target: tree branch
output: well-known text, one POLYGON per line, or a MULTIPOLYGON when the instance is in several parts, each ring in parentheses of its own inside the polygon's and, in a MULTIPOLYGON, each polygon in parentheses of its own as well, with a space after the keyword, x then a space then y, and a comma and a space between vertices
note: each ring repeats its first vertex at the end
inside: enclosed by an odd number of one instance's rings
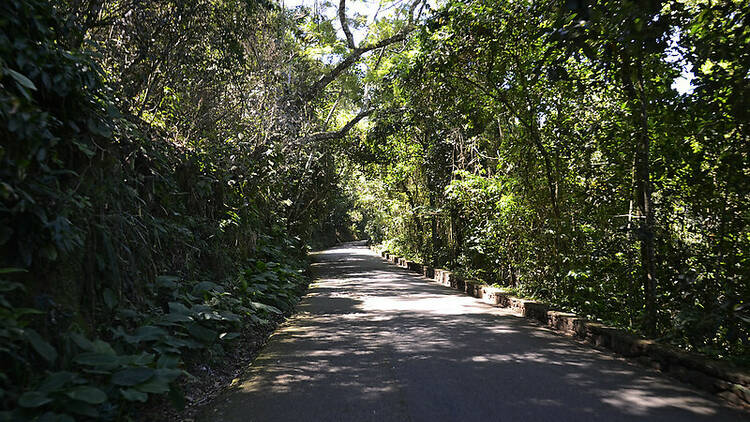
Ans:
POLYGON ((405 40, 407 35, 414 29, 414 26, 409 25, 394 35, 384 39, 376 43, 361 47, 356 48, 343 60, 330 71, 319 79, 306 90, 302 96, 302 100, 306 102, 311 100, 342 73, 354 64, 363 54, 376 49, 384 47, 397 42, 405 40))
POLYGON ((323 129, 327 129, 329 123, 331 118, 337 107, 344 93, 344 88, 342 85, 342 87, 337 98, 327 116, 325 121, 323 125, 323 129))
MULTIPOLYGON (((419 4, 424 2, 421 0, 415 0, 411 5, 408 12, 408 25, 412 25, 414 21, 414 12, 416 8, 419 4)), ((421 14, 421 7, 420 9, 420 16, 421 14)))
POLYGON ((364 118, 371 114, 376 110, 372 108, 362 111, 348 122, 340 129, 335 131, 319 132, 314 133, 302 139, 303 143, 315 142, 320 141, 340 138, 346 135, 351 128, 364 118))
POLYGON ((353 36, 348 26, 346 18, 346 0, 340 0, 338 13, 340 22, 344 33, 346 37, 348 46, 354 51, 356 47, 353 36))
MULTIPOLYGON (((380 48, 405 40, 408 34, 413 31, 415 27, 413 14, 417 6, 425 0, 415 0, 411 5, 409 11, 408 23, 397 33, 392 36, 371 44, 361 47, 354 47, 350 53, 343 60, 304 91, 300 97, 303 102, 308 102, 321 92, 342 73, 349 68, 364 54, 370 51, 380 48)), ((345 13, 345 0, 341 0, 339 8, 339 17, 341 18, 343 9, 345 13)), ((342 23, 345 34, 349 31, 348 27, 345 23, 345 14, 342 23)), ((353 45, 353 39, 348 40, 352 33, 348 32, 347 39, 351 48, 353 45)))

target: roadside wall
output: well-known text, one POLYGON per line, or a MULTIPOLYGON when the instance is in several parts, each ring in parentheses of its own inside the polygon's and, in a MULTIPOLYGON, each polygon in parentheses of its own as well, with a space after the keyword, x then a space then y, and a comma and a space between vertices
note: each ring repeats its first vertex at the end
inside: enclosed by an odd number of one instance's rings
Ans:
POLYGON ((541 302, 523 299, 510 295, 502 289, 489 286, 473 280, 463 280, 448 270, 432 268, 425 265, 396 256, 387 251, 379 251, 375 246, 369 246, 389 262, 417 273, 445 287, 461 291, 494 306, 509 308, 522 316, 536 321, 552 329, 585 341, 595 346, 605 348, 627 357, 636 359, 640 363, 648 367, 653 368, 718 396, 736 405, 750 408, 750 374, 727 363, 683 351, 670 346, 636 336, 622 330, 591 321, 574 314, 551 309, 549 305, 541 302))

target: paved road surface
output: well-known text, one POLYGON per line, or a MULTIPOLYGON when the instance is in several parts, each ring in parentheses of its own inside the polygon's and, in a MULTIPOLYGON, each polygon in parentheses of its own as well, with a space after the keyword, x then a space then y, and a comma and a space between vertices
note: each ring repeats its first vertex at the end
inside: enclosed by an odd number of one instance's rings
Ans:
POLYGON ((584 346, 500 309, 438 285, 389 264, 363 246, 346 245, 319 253, 314 268, 317 280, 298 308, 298 313, 277 331, 239 385, 203 413, 202 421, 625 421, 749 421, 749 414, 726 407, 687 386, 603 352, 584 346))

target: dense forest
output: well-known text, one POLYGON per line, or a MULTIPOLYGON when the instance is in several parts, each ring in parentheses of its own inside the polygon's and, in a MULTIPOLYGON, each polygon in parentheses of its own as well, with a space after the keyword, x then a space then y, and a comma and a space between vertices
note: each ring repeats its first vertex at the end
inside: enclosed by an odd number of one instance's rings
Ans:
POLYGON ((743 365, 750 363, 750 5, 746 0, 609 1, 605 0, 471 0, 340 2, 313 1, 287 5, 271 0, 3 0, 0 11, 0 420, 126 420, 135 418, 133 403, 146 405, 166 395, 178 407, 184 404, 180 386, 195 363, 223 358, 239 339, 258 334, 250 327, 270 327, 291 310, 307 286, 308 251, 342 241, 367 238, 400 255, 477 279, 691 351, 743 365))

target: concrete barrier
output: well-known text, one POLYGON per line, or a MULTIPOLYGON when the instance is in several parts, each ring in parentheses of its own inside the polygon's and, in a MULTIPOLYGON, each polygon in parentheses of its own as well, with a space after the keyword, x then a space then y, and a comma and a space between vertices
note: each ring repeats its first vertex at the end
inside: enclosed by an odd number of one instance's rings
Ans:
POLYGON ((461 278, 456 276, 453 272, 443 269, 434 269, 434 279, 440 284, 447 287, 464 291, 464 282, 461 278))
POLYGON ((434 269, 434 280, 440 284, 445 286, 450 288, 450 284, 446 281, 450 276, 450 272, 444 269, 443 269, 438 268, 434 269))
POLYGON ((510 305, 510 295, 503 291, 502 289, 485 285, 481 285, 482 293, 482 297, 481 297, 484 302, 494 306, 507 307, 510 305))
POLYGON ((510 297, 510 307, 516 312, 524 316, 525 317, 534 319, 547 325, 547 311, 549 310, 548 305, 540 302, 512 297, 510 297))
POLYGON ((557 311, 547 311, 547 323, 550 328, 572 335, 585 336, 585 319, 579 317, 575 314, 557 311))
POLYGON ((482 283, 478 281, 473 280, 469 280, 464 282, 464 292, 470 296, 479 298, 483 297, 481 292, 482 288, 482 283))
POLYGON ((595 346, 606 348, 627 357, 634 358, 643 365, 651 367, 718 396, 725 400, 740 406, 750 408, 750 373, 728 363, 685 352, 651 340, 641 338, 625 331, 587 320, 573 313, 550 310, 549 305, 541 302, 514 297, 502 289, 485 285, 475 280, 465 281, 447 269, 437 269, 398 257, 382 250, 381 255, 390 262, 434 280, 441 285, 462 291, 493 306, 506 307, 525 317, 539 322, 556 331, 579 338, 595 346))

